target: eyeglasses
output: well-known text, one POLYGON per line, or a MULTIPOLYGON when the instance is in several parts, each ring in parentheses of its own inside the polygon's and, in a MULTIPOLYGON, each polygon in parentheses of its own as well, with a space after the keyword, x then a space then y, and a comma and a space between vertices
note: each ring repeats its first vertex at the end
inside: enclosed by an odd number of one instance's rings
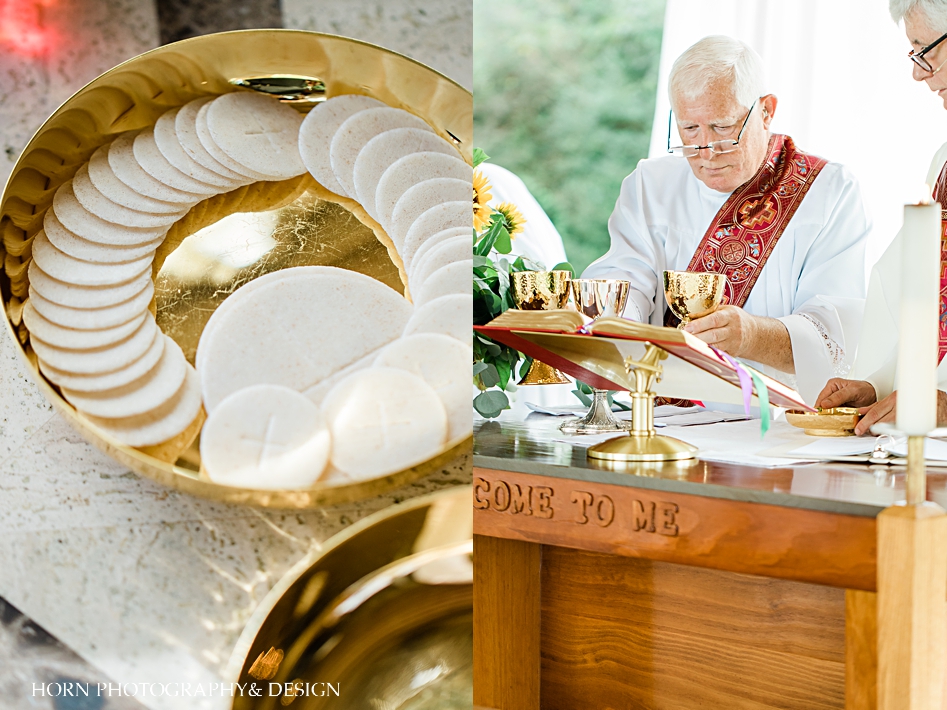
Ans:
POLYGON ((742 137, 743 133, 757 101, 754 101, 749 110, 741 128, 735 140, 731 139, 716 141, 712 142, 705 146, 692 145, 671 147, 670 143, 672 119, 673 112, 669 113, 668 144, 668 152, 690 158, 697 157, 701 149, 708 149, 715 154, 723 154, 735 151, 742 137))
POLYGON ((911 50, 908 55, 911 60, 926 72, 933 74, 940 70, 944 65, 943 63, 935 69, 926 59, 925 55, 936 47, 947 38, 947 34, 944 34, 938 39, 917 52, 911 50))

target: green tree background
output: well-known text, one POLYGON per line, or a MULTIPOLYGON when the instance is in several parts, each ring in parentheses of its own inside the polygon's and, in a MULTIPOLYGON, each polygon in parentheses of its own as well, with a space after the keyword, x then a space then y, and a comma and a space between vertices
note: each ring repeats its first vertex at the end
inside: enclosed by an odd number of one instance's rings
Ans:
POLYGON ((607 221, 619 193, 621 182, 648 153, 654 109, 666 0, 474 0, 474 127, 476 144, 490 154, 492 161, 517 173, 547 212, 562 236, 569 259, 579 272, 609 249, 607 221))

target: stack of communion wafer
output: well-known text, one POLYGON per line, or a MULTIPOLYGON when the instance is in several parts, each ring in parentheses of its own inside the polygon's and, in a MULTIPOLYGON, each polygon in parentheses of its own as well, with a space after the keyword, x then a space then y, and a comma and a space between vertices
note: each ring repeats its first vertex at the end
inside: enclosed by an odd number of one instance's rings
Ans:
POLYGON ((342 481, 380 476, 418 464, 439 452, 447 441, 469 434, 472 424, 469 399, 472 245, 472 170, 453 147, 416 116, 364 96, 348 95, 327 100, 311 111, 300 128, 299 149, 303 162, 317 181, 336 194, 355 200, 382 226, 409 274, 414 306, 385 285, 359 274, 329 267, 302 267, 267 275, 241 288, 216 311, 203 331, 196 358, 208 417, 200 442, 203 466, 213 480, 239 486, 283 488, 304 487, 319 479, 342 481))
POLYGON ((157 445, 188 429, 203 409, 209 415, 200 439, 205 472, 216 482, 258 488, 297 488, 321 480, 342 481, 379 476, 419 464, 471 430, 469 391, 471 299, 472 170, 453 147, 416 116, 364 96, 348 95, 326 100, 305 117, 269 96, 242 92, 191 102, 160 117, 154 127, 118 136, 58 189, 33 244, 33 262, 29 265, 30 297, 22 313, 42 371, 88 419, 129 446, 157 445), (201 337, 194 370, 175 343, 159 331, 152 312, 152 258, 171 225, 199 201, 259 180, 283 180, 308 170, 326 189, 359 202, 378 223, 406 268, 413 302, 367 275, 329 267, 287 269, 253 280, 230 296, 214 313, 201 337))
POLYGON ((142 447, 161 443, 184 431, 198 415, 201 407, 199 380, 178 346, 160 332, 149 309, 153 297, 152 260, 169 227, 199 201, 258 180, 280 180, 306 172, 296 149, 301 116, 290 108, 258 94, 236 93, 213 99, 201 99, 164 114, 153 128, 123 134, 97 150, 88 163, 58 189, 32 246, 33 259, 29 266, 29 298, 22 313, 42 372, 60 388, 65 398, 96 425, 128 445, 142 447))

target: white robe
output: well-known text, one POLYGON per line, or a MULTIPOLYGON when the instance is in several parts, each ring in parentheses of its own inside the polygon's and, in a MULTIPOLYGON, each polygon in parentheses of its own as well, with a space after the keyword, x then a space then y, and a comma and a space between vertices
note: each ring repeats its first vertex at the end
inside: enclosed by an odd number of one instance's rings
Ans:
MULTIPOLYGON (((896 388, 899 329, 899 316, 901 285, 901 235, 900 231, 875 265, 871 272, 865 309, 865 327, 862 333, 851 378, 869 381, 874 387, 879 400, 891 394, 896 388)), ((929 169, 926 181, 932 188, 947 158, 947 143, 936 152, 929 169)), ((938 365, 937 372, 938 389, 947 391, 947 358, 938 365)))
MULTIPOLYGON (((749 314, 780 319, 790 334, 796 376, 767 367, 756 367, 796 389, 811 405, 828 378, 847 374, 854 358, 854 347, 858 340, 865 294, 865 245, 872 226, 857 181, 843 165, 831 161, 823 167, 774 248, 744 306, 749 314)), ((623 182, 619 198, 608 223, 611 240, 610 250, 586 269, 583 277, 630 279, 632 286, 624 317, 662 326, 666 306, 663 294, 663 270, 686 270, 708 227, 730 194, 710 189, 695 177, 685 158, 671 155, 643 160, 623 182)))
POLYGON ((491 199, 488 204, 494 207, 505 202, 512 202, 519 210, 525 221, 523 232, 516 236, 513 241, 513 254, 527 256, 547 269, 551 269, 558 264, 567 261, 562 239, 556 228, 545 212, 520 178, 510 171, 498 165, 485 161, 478 168, 487 178, 491 186, 491 199))

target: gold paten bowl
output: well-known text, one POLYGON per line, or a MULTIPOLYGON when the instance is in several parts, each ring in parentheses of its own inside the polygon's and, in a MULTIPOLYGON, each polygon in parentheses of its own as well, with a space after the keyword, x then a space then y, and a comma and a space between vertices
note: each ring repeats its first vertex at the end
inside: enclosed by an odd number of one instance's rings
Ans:
POLYGON ((856 408, 838 407, 836 408, 824 409, 816 413, 790 410, 786 412, 786 420, 792 425, 803 429, 805 433, 813 436, 832 437, 852 436, 860 417, 856 408))
POLYGON ((671 310, 680 320, 682 326, 690 321, 713 313, 720 305, 724 295, 727 279, 725 275, 706 272, 665 271, 663 276, 665 298, 671 310))
POLYGON ((307 709, 364 710, 371 708, 409 708, 419 710, 471 707, 473 676, 472 521, 471 488, 466 485, 390 507, 333 536, 320 551, 301 561, 273 588, 254 613, 237 644, 225 674, 226 680, 260 688, 262 697, 234 694, 233 710, 277 710, 288 705, 307 709), (301 692, 286 698, 286 685, 301 692))
MULTIPOLYGON (((442 137, 454 143, 468 163, 472 161, 472 94, 424 65, 380 47, 342 37, 294 30, 249 30, 202 36, 158 48, 111 69, 72 96, 36 132, 15 165, 0 200, 0 289, 7 328, 21 350, 43 392, 65 418, 93 444, 138 473, 188 493, 229 502, 274 507, 301 508, 365 498, 420 478, 443 466, 471 447, 469 435, 447 443, 439 454, 417 466, 376 479, 338 485, 318 484, 310 489, 270 491, 221 486, 201 475, 198 443, 194 439, 200 420, 177 440, 146 450, 131 449, 105 434, 81 416, 39 372, 21 317, 22 302, 27 296, 31 244, 57 187, 72 177, 96 148, 122 132, 152 125, 162 113, 198 97, 239 90, 236 85, 271 89, 283 83, 304 85, 317 93, 291 103, 304 112, 324 97, 350 93, 366 94, 422 117, 442 137)), ((202 329, 219 303, 245 282, 278 269, 312 264, 336 266, 362 272, 405 293, 403 265, 384 231, 352 200, 333 195, 307 175, 287 181, 258 183, 200 202, 170 230, 154 261, 155 309, 158 325, 179 344, 192 364, 202 329)))

